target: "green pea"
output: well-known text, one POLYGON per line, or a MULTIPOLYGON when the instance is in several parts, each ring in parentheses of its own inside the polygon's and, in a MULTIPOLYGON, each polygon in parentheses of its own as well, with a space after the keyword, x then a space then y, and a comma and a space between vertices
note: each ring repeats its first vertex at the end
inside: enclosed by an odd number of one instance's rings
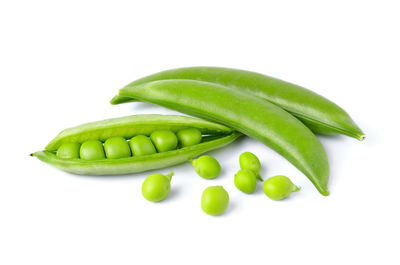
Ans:
POLYGON ((134 156, 138 156, 155 154, 156 150, 151 140, 147 136, 143 135, 138 135, 134 137, 129 141, 129 143, 130 147, 134 156))
POLYGON ((261 181, 263 181, 263 180, 260 175, 261 164, 257 156, 250 152, 245 152, 240 155, 239 160, 240 164, 240 168, 243 169, 252 170, 255 174, 257 178, 261 181))
POLYGON ((203 191, 203 192, 201 200, 201 207, 204 212, 210 215, 219 215, 223 213, 224 213, 228 206, 229 202, 229 195, 225 189, 221 186, 211 186, 207 188, 203 191))
POLYGON ((98 140, 90 140, 83 143, 82 144, 80 150, 80 155, 81 159, 88 160, 93 160, 104 159, 105 155, 102 142, 98 140))
POLYGON ((156 148, 158 152, 164 152, 176 149, 178 141, 176 136, 172 131, 168 130, 157 130, 159 131, 154 131, 150 136, 150 137, 156 148))
POLYGON ((79 158, 80 143, 64 143, 58 148, 57 152, 57 156, 64 159, 70 159, 79 158))
POLYGON ((275 200, 281 200, 285 198, 291 194, 292 192, 296 192, 300 190, 300 188, 293 184, 291 180, 287 177, 282 175, 278 175, 270 178, 265 181, 263 186, 263 190, 264 192, 270 199, 275 200))
POLYGON ((112 137, 108 139, 107 139, 104 144, 104 148, 106 155, 107 158, 112 159, 116 159, 120 158, 129 157, 131 156, 131 151, 128 142, 122 137, 112 137))
POLYGON ((235 174, 234 181, 235 186, 241 191, 249 194, 253 192, 254 192, 255 188, 256 188, 257 180, 256 176, 253 171, 245 169, 241 169, 235 174))
POLYGON ((195 128, 186 128, 188 129, 183 129, 177 132, 177 136, 180 143, 182 147, 185 147, 195 145, 201 142, 202 138, 202 135, 199 129, 195 128))
POLYGON ((146 178, 142 185, 142 194, 144 197, 146 199, 153 202, 158 202, 165 199, 169 194, 170 192, 170 185, 171 179, 173 175, 173 171, 167 175, 157 174, 153 174, 146 178))
POLYGON ((190 161, 198 175, 206 179, 212 179, 216 178, 219 174, 221 170, 221 167, 218 161, 214 158, 208 155, 205 155, 190 161))

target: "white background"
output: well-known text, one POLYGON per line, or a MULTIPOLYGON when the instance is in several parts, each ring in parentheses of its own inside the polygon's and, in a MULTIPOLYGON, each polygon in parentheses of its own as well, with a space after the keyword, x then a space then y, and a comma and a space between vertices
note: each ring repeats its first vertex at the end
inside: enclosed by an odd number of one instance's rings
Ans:
POLYGON ((399 189, 399 73, 400 67, 399 10, 394 1, 83 1, 13 1, 1 1, 0 8, 1 165, 0 182, 0 264, 286 264, 399 264, 399 189), (305 176, 284 159, 260 143, 248 138, 240 140, 226 148, 210 153, 219 160, 223 168, 222 174, 215 180, 204 180, 197 176, 189 163, 155 172, 166 173, 174 169, 171 195, 162 203, 154 204, 144 200, 141 194, 141 182, 152 172, 120 177, 92 177, 67 174, 28 156, 31 152, 40 150, 62 129, 87 122, 139 113, 175 113, 162 108, 143 103, 112 106, 107 103, 118 89, 135 79, 155 72, 172 68, 199 65, 232 67, 265 73, 309 88, 327 97, 347 110, 367 135, 365 142, 345 137, 319 137, 327 151, 331 166, 330 197, 321 197, 305 176), (279 202, 268 200, 259 184, 254 195, 244 195, 233 186, 233 175, 238 169, 238 156, 246 150, 258 154, 263 166, 262 174, 265 179, 278 173, 288 176, 303 189, 286 200, 279 202), (231 202, 225 215, 218 217, 207 216, 199 209, 202 190, 211 185, 223 185, 230 194, 231 202))

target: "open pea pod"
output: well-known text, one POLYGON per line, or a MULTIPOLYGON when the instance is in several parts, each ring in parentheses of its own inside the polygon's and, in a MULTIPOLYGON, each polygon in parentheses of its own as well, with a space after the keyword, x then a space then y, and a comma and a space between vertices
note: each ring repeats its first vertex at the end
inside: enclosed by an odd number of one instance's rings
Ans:
MULTIPOLYGON (((235 69, 216 67, 187 67, 164 71, 150 75, 134 81, 126 86, 127 88, 154 81, 173 79, 184 79, 210 82, 228 87, 234 91, 238 91, 247 93, 273 103, 281 107, 299 119, 315 133, 332 135, 333 134, 343 134, 361 140, 365 138, 363 133, 346 111, 336 104, 312 91, 297 85, 268 76, 253 72, 235 69)), ((118 104, 138 100, 121 95, 117 95, 111 101, 112 104, 118 104)))
POLYGON ((62 131, 46 146, 45 150, 36 152, 30 155, 38 158, 42 161, 65 171, 76 174, 87 175, 115 175, 135 173, 176 165, 187 161, 203 153, 225 146, 241 136, 241 133, 235 131, 225 126, 211 122, 189 117, 174 115, 164 115, 150 114, 148 115, 135 115, 126 117, 110 119, 85 124, 62 131), (185 128, 194 128, 199 129, 203 136, 201 142, 194 145, 163 152, 147 155, 135 156, 113 159, 108 158, 93 160, 86 160, 79 158, 68 159, 58 157, 57 152, 58 148, 64 144, 69 143, 82 143, 92 140, 98 140, 102 142, 112 137, 122 137, 126 139, 139 135, 149 135, 153 132, 159 130, 169 130, 175 133, 185 128))

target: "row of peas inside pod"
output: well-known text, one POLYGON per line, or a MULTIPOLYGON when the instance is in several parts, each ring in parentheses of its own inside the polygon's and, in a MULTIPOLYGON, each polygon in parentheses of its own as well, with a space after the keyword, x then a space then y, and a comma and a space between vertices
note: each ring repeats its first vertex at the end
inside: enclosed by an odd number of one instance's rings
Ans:
POLYGON ((130 174, 168 167, 189 161, 191 159, 209 151, 224 147, 243 135, 223 125, 195 118, 177 115, 141 114, 92 122, 65 129, 48 143, 44 150, 35 152, 30 155, 48 164, 67 172, 82 175, 113 175, 130 174))
MULTIPOLYGON (((245 152, 240 155, 239 160, 241 169, 235 174, 234 181, 235 186, 241 191, 248 194, 254 193, 257 183, 257 179, 263 181, 260 175, 261 164, 257 156, 249 152, 245 152)), ((221 186, 210 186, 203 191, 201 199, 201 207, 204 212, 210 215, 220 215, 224 213, 228 207, 229 203, 229 193, 221 186)), ((142 194, 148 201, 157 202, 164 200, 170 192, 171 188, 171 180, 173 172, 167 175, 157 174, 153 174, 146 178, 142 185, 142 194)), ((263 185, 263 190, 266 196, 273 200, 281 200, 287 197, 292 193, 301 189, 293 184, 291 180, 287 177, 282 175, 267 178, 263 185)), ((221 166, 215 158, 205 155, 191 161, 196 172, 202 177, 208 179, 213 179, 217 177, 221 170, 221 166)))
POLYGON ((133 156, 137 156, 150 155, 159 152, 165 152, 176 149, 180 147, 185 147, 195 145, 202 141, 202 135, 199 129, 193 128, 187 128, 179 131, 176 134, 169 130, 159 130, 155 131, 148 137, 144 135, 137 135, 133 137, 128 141, 122 137, 113 137, 109 138, 103 143, 99 140, 90 140, 86 141, 81 144, 77 143, 65 143, 61 145, 57 151, 57 156, 64 159, 80 158, 86 160, 111 159, 115 159, 133 156))

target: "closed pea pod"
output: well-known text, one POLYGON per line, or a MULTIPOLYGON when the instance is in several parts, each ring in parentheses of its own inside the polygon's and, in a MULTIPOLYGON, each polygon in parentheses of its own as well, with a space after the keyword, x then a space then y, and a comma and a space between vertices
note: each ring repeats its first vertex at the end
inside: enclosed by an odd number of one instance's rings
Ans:
POLYGON ((271 103, 254 96, 232 90, 224 86, 206 82, 187 80, 162 80, 124 88, 120 90, 120 95, 153 103, 188 114, 223 124, 258 140, 275 150, 287 159, 308 177, 322 195, 329 195, 327 188, 329 174, 329 166, 327 157, 322 145, 316 137, 304 124, 284 110, 271 103))
POLYGON ((33 153, 32 155, 49 164, 71 173, 89 175, 113 175, 134 173, 141 172, 148 170, 167 167, 185 162, 201 154, 211 150, 225 146, 238 138, 241 134, 233 131, 228 127, 218 124, 198 119, 176 115, 135 115, 126 117, 111 119, 85 124, 79 126, 64 130, 47 145, 45 150, 33 153), (204 134, 213 136, 212 138, 204 137, 204 139, 200 144, 159 153, 110 159, 106 158, 102 143, 114 137, 121 137, 125 139, 129 139, 138 135, 149 136, 153 131, 164 130, 169 130, 174 133, 185 128, 197 128, 204 134), (64 143, 82 143, 81 150, 81 154, 82 158, 64 159, 57 156, 56 152, 64 143))
MULTIPOLYGON (((169 70, 157 73, 134 81, 125 87, 131 87, 146 83, 160 80, 177 79, 185 79, 209 82, 226 86, 233 90, 242 92, 256 96, 262 99, 273 103, 283 108, 295 116, 310 128, 313 132, 323 134, 343 134, 360 140, 364 140, 364 134, 345 111, 336 104, 312 91, 297 85, 268 76, 253 72, 235 69, 216 67, 188 67, 169 70)), ((118 95, 112 99, 111 104, 118 104, 136 100, 123 95, 118 95)))

